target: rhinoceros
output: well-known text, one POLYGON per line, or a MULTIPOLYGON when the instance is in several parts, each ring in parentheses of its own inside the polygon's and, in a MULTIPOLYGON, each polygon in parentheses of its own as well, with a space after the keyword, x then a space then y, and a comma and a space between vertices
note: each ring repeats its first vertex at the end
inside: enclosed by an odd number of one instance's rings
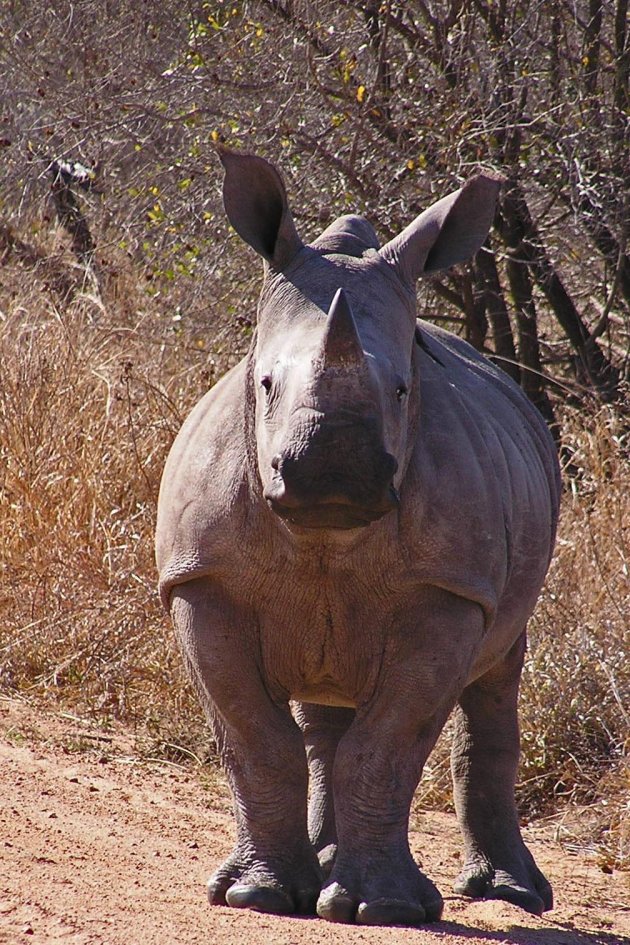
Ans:
POLYGON ((222 149, 225 211, 233 228, 264 260, 264 278, 250 352, 203 397, 182 426, 166 463, 159 499, 157 549, 161 593, 214 735, 235 803, 235 849, 208 882, 209 902, 277 914, 314 914, 335 922, 415 925, 441 917, 443 898, 409 853, 408 830, 411 801, 427 758, 450 714, 454 713, 452 767, 455 805, 463 839, 463 866, 454 888, 462 896, 504 899, 538 915, 552 906, 552 890, 521 838, 514 796, 519 750, 517 696, 527 628, 553 549, 560 489, 556 450, 544 421, 509 377, 458 337, 416 318, 416 279, 470 258, 482 246, 492 222, 500 179, 483 171, 427 209, 381 248, 372 224, 357 215, 342 215, 309 245, 298 236, 281 173, 261 157, 222 149))

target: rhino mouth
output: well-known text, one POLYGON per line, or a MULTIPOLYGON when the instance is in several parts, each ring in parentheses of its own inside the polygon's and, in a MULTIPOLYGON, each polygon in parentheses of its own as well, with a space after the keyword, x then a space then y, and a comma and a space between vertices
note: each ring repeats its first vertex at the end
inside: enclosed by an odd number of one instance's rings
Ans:
POLYGON ((342 501, 321 502, 309 505, 289 505, 277 499, 268 498, 267 502, 272 511, 285 521, 289 526, 293 525, 308 529, 335 529, 346 530, 366 527, 397 507, 399 502, 395 488, 391 487, 384 500, 375 506, 361 506, 342 501))

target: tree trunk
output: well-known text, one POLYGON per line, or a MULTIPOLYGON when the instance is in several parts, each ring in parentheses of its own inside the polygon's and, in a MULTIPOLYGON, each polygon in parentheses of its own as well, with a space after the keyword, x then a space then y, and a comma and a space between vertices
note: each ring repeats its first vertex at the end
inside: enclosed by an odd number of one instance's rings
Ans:
POLYGON ((539 409, 555 436, 557 435, 558 427, 552 405, 545 389, 544 376, 542 370, 537 325, 537 314, 533 296, 531 279, 527 267, 511 252, 507 258, 506 269, 515 308, 518 329, 519 357, 521 368, 521 387, 532 403, 539 409))
POLYGON ((503 237, 510 251, 514 264, 527 266, 534 280, 546 297, 560 325, 578 356, 585 379, 605 400, 612 400, 616 396, 619 375, 590 334, 567 290, 548 257, 530 213, 525 197, 518 182, 513 178, 505 185, 499 225, 503 237))
POLYGON ((507 306, 505 302, 494 255, 488 241, 485 246, 475 257, 474 268, 477 285, 484 295, 486 313, 491 325, 495 351, 495 356, 490 358, 520 385, 521 373, 517 362, 513 335, 507 306))

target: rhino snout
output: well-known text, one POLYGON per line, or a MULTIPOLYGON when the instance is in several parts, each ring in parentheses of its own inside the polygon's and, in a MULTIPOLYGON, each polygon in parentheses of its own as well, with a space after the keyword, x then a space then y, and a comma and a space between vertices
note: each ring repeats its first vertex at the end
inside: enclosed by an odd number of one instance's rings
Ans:
POLYGON ((383 449, 375 450, 355 445, 351 450, 332 449, 329 444, 327 449, 317 450, 315 455, 304 454, 296 456, 290 453, 274 455, 270 462, 275 474, 263 493, 272 510, 288 521, 308 527, 354 528, 369 524, 397 507, 399 503, 398 494, 392 483, 398 465, 395 458, 383 449))

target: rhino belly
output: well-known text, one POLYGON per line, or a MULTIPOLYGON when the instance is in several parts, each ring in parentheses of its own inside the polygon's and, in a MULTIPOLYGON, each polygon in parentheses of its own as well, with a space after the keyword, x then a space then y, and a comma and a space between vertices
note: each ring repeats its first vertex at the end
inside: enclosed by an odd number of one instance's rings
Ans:
POLYGON ((346 694, 333 679, 323 677, 320 681, 307 683, 299 687, 298 691, 292 693, 290 697, 292 701, 296 701, 336 707, 357 708, 357 702, 346 694))

